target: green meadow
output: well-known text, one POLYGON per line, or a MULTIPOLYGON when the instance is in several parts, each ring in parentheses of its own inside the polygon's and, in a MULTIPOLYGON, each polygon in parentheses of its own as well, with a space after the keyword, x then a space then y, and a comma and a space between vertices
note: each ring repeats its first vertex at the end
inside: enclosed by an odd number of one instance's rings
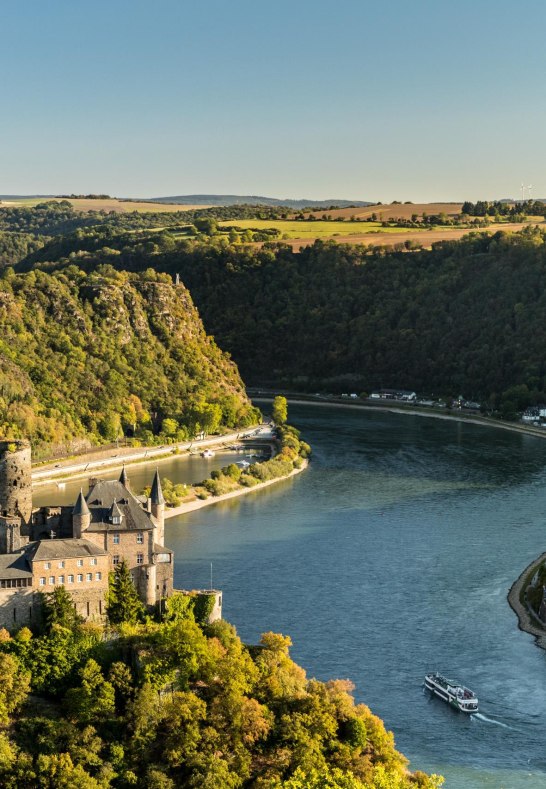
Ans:
POLYGON ((314 220, 310 221, 280 220, 269 220, 249 219, 247 220, 234 220, 219 222, 219 229, 226 227, 236 227, 241 229, 262 230, 274 228, 280 232, 281 237, 298 239, 313 238, 324 238, 336 235, 342 236, 359 235, 379 232, 384 233, 408 233, 407 228, 381 227, 381 222, 345 221, 330 221, 314 220))

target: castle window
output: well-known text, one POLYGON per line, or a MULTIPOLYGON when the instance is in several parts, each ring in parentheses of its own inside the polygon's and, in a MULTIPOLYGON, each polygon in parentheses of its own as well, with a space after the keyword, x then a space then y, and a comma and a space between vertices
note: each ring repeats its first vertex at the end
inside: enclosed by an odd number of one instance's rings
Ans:
POLYGON ((49 579, 49 583, 50 585, 54 585, 55 583, 55 578, 54 576, 50 576, 49 579))
POLYGON ((78 567, 82 567, 83 565, 83 561, 82 559, 78 559, 77 561, 77 565, 78 567))
POLYGON ((102 573, 100 572, 96 572, 95 575, 95 579, 96 581, 100 581, 102 578, 102 573))
POLYGON ((65 581, 65 577, 64 575, 60 575, 58 581, 58 583, 64 585, 65 581))
POLYGON ((87 602, 87 617, 91 616, 90 615, 90 604, 91 603, 87 602))
POLYGON ((59 561, 58 564, 58 568, 60 569, 64 569, 65 565, 65 562, 63 561, 59 561))
POLYGON ((114 533, 113 538, 113 544, 120 544, 120 534, 118 533, 114 533))
POLYGON ((74 582, 74 576, 73 574, 69 574, 68 577, 68 582, 69 584, 74 582))
POLYGON ((51 568, 51 564, 50 562, 46 562, 44 565, 44 569, 49 569, 51 568))
POLYGON ((99 614, 102 615, 102 600, 99 600, 99 614))
POLYGON ((144 542, 144 536, 142 532, 139 532, 137 535, 137 544, 143 544, 144 542))
POLYGON ((119 555, 114 555, 113 558, 113 564, 114 566, 119 565, 120 561, 120 559, 119 555))
POLYGON ((88 582, 92 581, 92 573, 87 573, 86 576, 86 581, 88 582))
POLYGON ((46 582, 46 578, 44 577, 40 577, 39 581, 39 585, 42 586, 44 586, 46 582))
POLYGON ((139 553, 138 555, 137 553, 137 565, 142 565, 144 562, 144 558, 143 554, 139 553))
POLYGON ((112 518, 112 522, 114 525, 118 525, 121 524, 121 517, 118 515, 113 515, 112 518))
POLYGON ((95 566, 97 563, 97 559, 95 558, 93 558, 90 560, 90 564, 93 566, 95 566))
POLYGON ((83 581, 83 574, 78 574, 77 577, 77 582, 80 583, 83 581))

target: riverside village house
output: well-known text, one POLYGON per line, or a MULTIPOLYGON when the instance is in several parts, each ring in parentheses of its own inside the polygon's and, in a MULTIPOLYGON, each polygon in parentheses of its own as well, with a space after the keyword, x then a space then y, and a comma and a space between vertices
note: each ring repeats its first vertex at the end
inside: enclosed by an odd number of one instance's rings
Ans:
MULTIPOLYGON (((40 614, 41 593, 52 592, 56 585, 63 585, 72 597, 76 609, 85 621, 105 621, 109 573, 124 560, 127 565, 140 598, 148 610, 152 611, 173 593, 174 553, 164 546, 164 525, 165 505, 158 470, 155 474, 149 499, 143 500, 133 494, 124 467, 118 480, 90 479, 87 496, 81 491, 74 506, 47 506, 32 510, 31 445, 25 441, 0 441, 0 626, 11 630, 36 622, 40 614)), ((216 590, 206 590, 199 593, 216 596, 209 622, 221 617, 222 594, 216 590)))

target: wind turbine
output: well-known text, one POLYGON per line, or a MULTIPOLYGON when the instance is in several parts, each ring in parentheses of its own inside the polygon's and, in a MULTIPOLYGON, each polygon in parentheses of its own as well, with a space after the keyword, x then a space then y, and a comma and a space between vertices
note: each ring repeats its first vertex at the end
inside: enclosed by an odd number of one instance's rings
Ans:
POLYGON ((528 185, 527 189, 528 191, 528 199, 531 200, 532 198, 532 190, 533 186, 532 185, 528 185))
POLYGON ((525 201, 525 187, 523 183, 521 183, 522 203, 523 202, 525 201))

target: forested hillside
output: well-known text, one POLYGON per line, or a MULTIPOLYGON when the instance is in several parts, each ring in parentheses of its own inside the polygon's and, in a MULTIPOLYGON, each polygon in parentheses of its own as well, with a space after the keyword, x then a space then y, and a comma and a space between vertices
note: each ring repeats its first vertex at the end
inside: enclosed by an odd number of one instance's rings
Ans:
POLYGON ((235 359, 247 384, 283 384, 314 391, 368 391, 375 387, 404 387, 431 393, 474 398, 508 416, 529 404, 546 399, 546 249, 544 232, 531 227, 521 233, 472 234, 460 242, 441 242, 429 250, 398 252, 321 242, 298 253, 282 245, 267 245, 261 249, 214 240, 180 240, 168 233, 102 237, 93 231, 53 241, 29 257, 24 265, 54 267, 66 265, 77 255, 78 264, 91 271, 105 259, 119 268, 141 270, 149 266, 181 276, 198 306, 207 329, 235 359))
MULTIPOLYGON (((103 210, 76 211, 69 200, 43 202, 31 207, 0 207, 0 232, 33 234, 38 237, 66 235, 83 228, 95 228, 97 232, 111 232, 115 230, 141 230, 151 228, 169 228, 186 227, 200 219, 210 219, 223 220, 253 218, 274 218, 288 215, 289 209, 283 207, 246 205, 213 206, 206 208, 183 211, 161 212, 133 212, 119 213, 103 210)), ((10 260, 0 259, 0 267, 18 262, 19 257, 10 260)))
POLYGON ((0 436, 31 438, 36 452, 46 445, 72 445, 75 439, 94 443, 114 440, 128 434, 146 442, 182 440, 198 430, 214 431, 221 425, 233 427, 255 421, 256 413, 249 403, 236 367, 206 333, 188 292, 182 285, 174 286, 171 277, 150 270, 132 276, 101 265, 89 275, 73 266, 52 274, 39 271, 16 275, 9 267, 0 279, 0 436))

